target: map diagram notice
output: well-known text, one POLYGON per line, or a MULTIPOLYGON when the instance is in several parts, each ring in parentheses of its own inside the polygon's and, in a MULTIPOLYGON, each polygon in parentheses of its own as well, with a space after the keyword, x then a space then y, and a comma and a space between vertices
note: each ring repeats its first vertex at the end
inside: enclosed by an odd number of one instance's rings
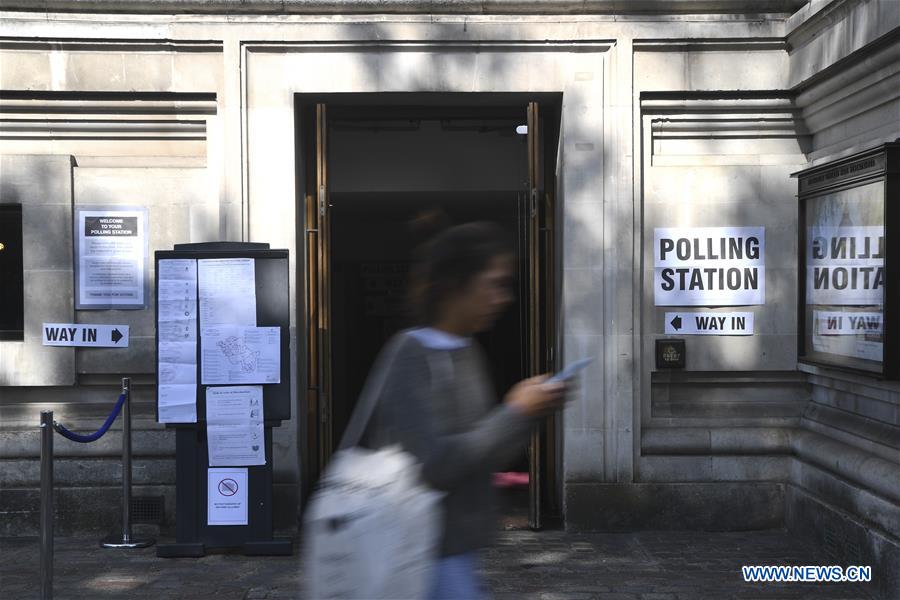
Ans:
POLYGON ((267 384, 280 383, 280 328, 274 327, 225 326, 216 326, 201 329, 201 383, 205 385, 228 384, 267 384))

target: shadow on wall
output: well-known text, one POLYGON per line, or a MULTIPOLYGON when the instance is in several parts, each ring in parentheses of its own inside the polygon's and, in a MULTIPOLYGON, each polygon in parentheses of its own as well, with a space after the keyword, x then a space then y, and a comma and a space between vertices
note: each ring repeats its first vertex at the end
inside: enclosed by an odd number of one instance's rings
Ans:
MULTIPOLYGON (((683 166, 653 166, 645 164, 643 209, 642 306, 646 308, 644 323, 646 340, 663 334, 665 310, 712 311, 721 310, 716 306, 667 307, 654 305, 654 227, 765 227, 765 304, 759 305, 721 307, 726 310, 752 312, 755 317, 755 335, 738 337, 720 336, 695 337, 692 345, 700 351, 689 352, 688 370, 792 370, 796 369, 797 243, 798 209, 790 173, 806 160, 798 150, 795 160, 776 165, 744 164, 737 158, 725 165, 715 166, 703 162, 706 157, 727 156, 734 152, 723 152, 716 140, 693 139, 690 145, 693 158, 681 156, 683 166)), ((749 152, 758 138, 749 137, 740 151, 754 157, 762 155, 749 152)), ((642 154, 646 158, 650 149, 644 148, 642 154)))
POLYGON ((71 303, 71 292, 63 288, 47 289, 50 284, 71 283, 71 264, 67 258, 71 253, 71 156, 40 156, 7 154, 0 156, 0 203, 22 204, 23 267, 24 325, 24 341, 0 341, 0 386, 39 385, 44 381, 48 385, 67 383, 71 372, 53 360, 48 360, 48 353, 42 352, 40 341, 41 320, 49 314, 59 316, 71 303))

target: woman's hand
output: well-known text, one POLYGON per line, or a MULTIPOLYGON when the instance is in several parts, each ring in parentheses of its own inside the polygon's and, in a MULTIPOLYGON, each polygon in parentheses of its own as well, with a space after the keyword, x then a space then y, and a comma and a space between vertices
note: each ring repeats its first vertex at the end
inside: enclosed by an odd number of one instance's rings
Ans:
POLYGON ((504 403, 513 409, 529 417, 539 417, 550 413, 562 407, 565 401, 566 384, 562 382, 552 383, 545 383, 548 378, 546 374, 519 381, 505 396, 504 403))

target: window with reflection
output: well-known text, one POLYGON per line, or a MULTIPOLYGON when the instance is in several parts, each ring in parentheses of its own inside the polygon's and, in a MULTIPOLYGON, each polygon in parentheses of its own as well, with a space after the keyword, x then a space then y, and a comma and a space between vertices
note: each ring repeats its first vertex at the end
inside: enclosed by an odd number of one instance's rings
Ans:
POLYGON ((891 319, 900 315, 886 315, 888 283, 889 219, 896 219, 897 207, 886 204, 889 179, 887 158, 889 147, 798 173, 800 182, 801 298, 800 313, 801 325, 800 360, 872 372, 890 377, 897 374, 897 368, 888 361, 896 353, 896 325, 891 319))

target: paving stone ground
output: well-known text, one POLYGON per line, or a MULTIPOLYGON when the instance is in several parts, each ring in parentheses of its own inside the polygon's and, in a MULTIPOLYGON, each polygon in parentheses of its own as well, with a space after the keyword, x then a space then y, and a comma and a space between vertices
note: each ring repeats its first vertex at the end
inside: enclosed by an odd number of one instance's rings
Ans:
MULTIPOLYGON (((821 552, 783 531, 717 533, 695 532, 643 532, 620 534, 574 534, 557 531, 502 531, 495 545, 485 552, 484 572, 496 600, 589 600, 804 599, 829 600, 874 598, 874 588, 848 583, 810 584, 747 584, 741 579, 741 564, 820 565, 832 564, 821 552)), ((55 543, 54 599, 126 599, 242 600, 299 598, 300 572, 299 557, 247 557, 237 554, 216 553, 199 559, 158 559, 153 548, 132 551, 100 549, 94 538, 58 538, 55 543)), ((38 598, 39 550, 36 538, 0 539, 0 596, 5 600, 38 598)))

